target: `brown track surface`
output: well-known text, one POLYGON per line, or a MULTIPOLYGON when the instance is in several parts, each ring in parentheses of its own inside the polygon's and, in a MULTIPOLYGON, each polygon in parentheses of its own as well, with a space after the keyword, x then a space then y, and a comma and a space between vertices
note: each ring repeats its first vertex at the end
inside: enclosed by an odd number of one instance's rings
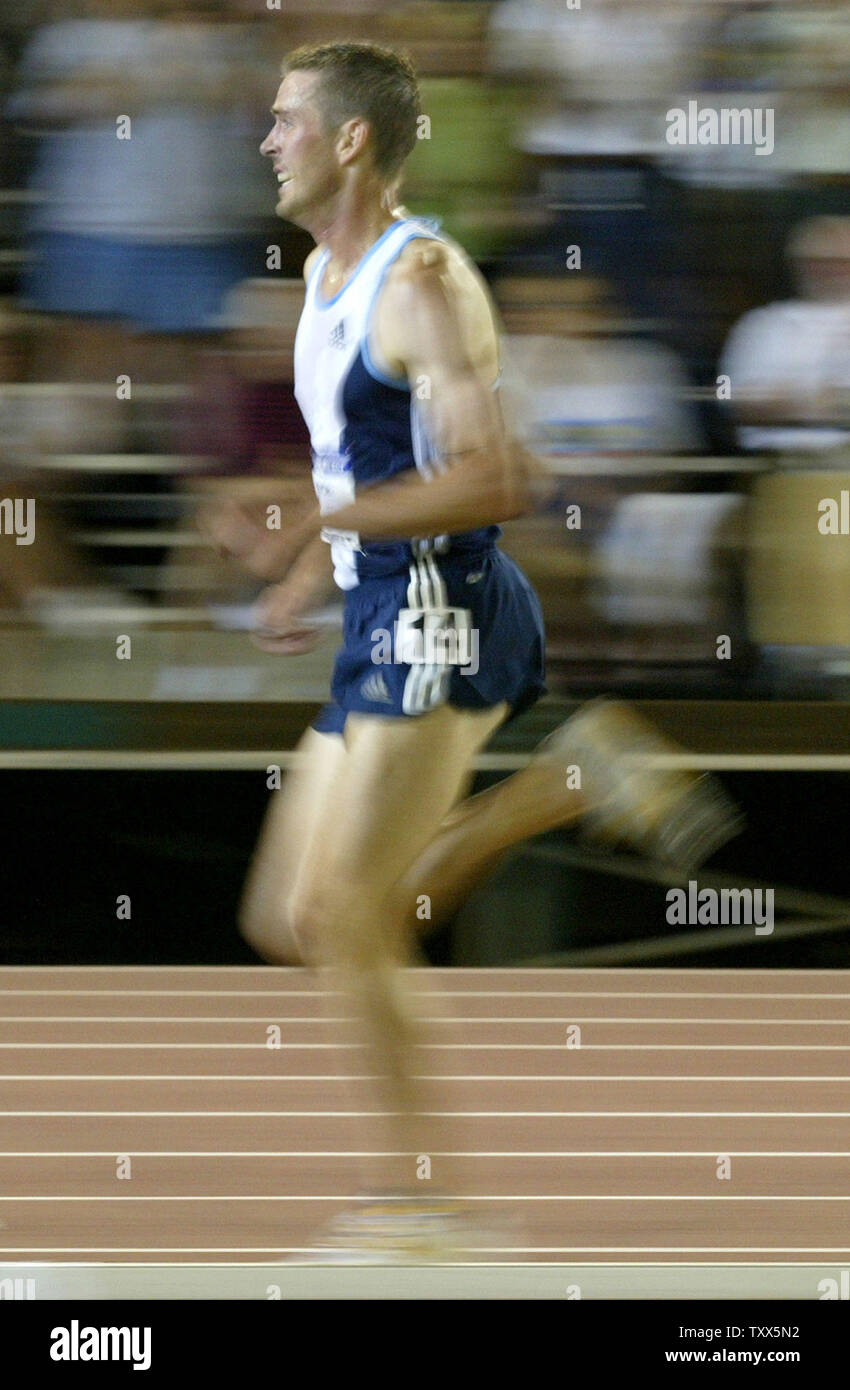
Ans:
MULTIPOLYGON (((455 1163, 464 1182, 508 1234, 479 1258, 495 1261, 836 1262, 850 1256, 850 971, 608 970, 432 970, 414 975, 430 1042, 419 1051, 436 1112, 452 1112, 463 1139, 455 1163), (719 1155, 731 1156, 731 1179, 716 1177, 719 1155), (581 1048, 565 1046, 570 1024, 581 1029, 581 1048)), ((195 1263, 269 1261, 308 1249, 315 1232, 358 1191, 364 1129, 381 1102, 356 1050, 342 1044, 343 1002, 322 998, 309 972, 263 968, 21 968, 0 968, 0 1261, 195 1263), (116 1156, 131 1155, 132 1179, 116 1180, 116 1156), (270 1024, 281 1027, 280 1049, 265 1045, 270 1024)), ((442 1154, 430 1155, 437 1186, 442 1154)))

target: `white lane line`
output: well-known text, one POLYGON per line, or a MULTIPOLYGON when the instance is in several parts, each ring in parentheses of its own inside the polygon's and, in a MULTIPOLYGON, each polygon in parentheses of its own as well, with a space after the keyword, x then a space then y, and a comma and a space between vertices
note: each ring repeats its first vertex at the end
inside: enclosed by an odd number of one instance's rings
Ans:
MULTIPOLYGON (((438 1151, 431 1149, 428 1153, 433 1157, 446 1157, 484 1159, 523 1158, 564 1158, 703 1157, 716 1158, 717 1150, 696 1151, 678 1150, 645 1150, 503 1151, 438 1151)), ((132 1148, 132 1157, 197 1158, 352 1158, 375 1157, 411 1157, 413 1152, 372 1150, 362 1151, 337 1150, 325 1151, 290 1150, 282 1151, 241 1151, 215 1150, 183 1151, 179 1150, 149 1151, 132 1148)), ((26 1151, 0 1151, 0 1160, 13 1157, 41 1158, 98 1157, 115 1158, 115 1148, 101 1151, 48 1150, 26 1151)), ((752 1151, 732 1149, 729 1157, 833 1158, 850 1157, 850 1151, 752 1151)))
MULTIPOLYGON (((830 992, 824 993, 783 991, 774 993, 767 991, 750 992, 736 991, 645 991, 637 987, 628 991, 604 990, 450 990, 438 989, 410 991, 412 996, 430 998, 533 998, 541 1001, 558 998, 598 998, 735 999, 848 999, 850 993, 830 992)), ((299 990, 169 990, 121 989, 120 997, 155 997, 159 998, 208 997, 245 997, 255 1000, 289 997, 302 998, 345 998, 345 991, 307 988, 299 990)), ((109 989, 0 989, 0 995, 17 996, 67 995, 77 997, 106 996, 115 997, 115 990, 109 989)))
MULTIPOLYGON (((433 1074, 414 1074, 411 1079, 440 1082, 522 1082, 571 1084, 577 1082, 687 1082, 704 1081, 728 1083, 747 1082, 812 1082, 850 1085, 850 1077, 840 1076, 760 1074, 748 1075, 682 1074, 612 1075, 591 1073, 574 1075, 480 1074, 433 1074)), ((96 1074, 8 1074, 0 1073, 0 1087, 5 1082, 182 1082, 189 1081, 266 1083, 270 1082, 327 1083, 373 1082, 387 1079, 379 1074, 245 1074, 122 1074, 118 1073, 96 1074)), ((579 1052, 583 1049, 569 1049, 565 1047, 564 1051, 579 1052)))
MULTIPOLYGON (((421 1117, 514 1118, 590 1118, 598 1119, 639 1117, 660 1118, 732 1118, 748 1120, 762 1118, 850 1118, 850 1111, 711 1111, 654 1110, 644 1111, 510 1111, 501 1109, 497 1111, 419 1111, 421 1117)), ((368 1110, 286 1110, 281 1111, 227 1110, 108 1110, 0 1110, 0 1117, 59 1117, 83 1119, 106 1117, 136 1118, 161 1117, 188 1118, 192 1117, 215 1118, 223 1117, 246 1118, 338 1118, 388 1117, 408 1114, 404 1111, 368 1110)))
MULTIPOLYGON (((417 1043, 413 1047, 423 1050, 461 1051, 465 1050, 582 1052, 595 1051, 643 1051, 665 1052, 678 1050, 687 1051, 786 1051, 795 1053, 801 1051, 850 1051, 850 1044, 765 1044, 635 1043, 627 1041, 619 1044, 602 1044, 586 1043, 570 1046, 566 1042, 518 1044, 508 1043, 417 1043)), ((280 1042, 273 1046, 261 1041, 250 1043, 238 1042, 224 1043, 176 1042, 131 1043, 119 1042, 0 1042, 0 1049, 27 1050, 198 1050, 256 1050, 264 1052, 295 1050, 336 1050, 346 1053, 352 1050, 364 1050, 368 1045, 363 1043, 321 1042, 280 1042)))
MULTIPOLYGON (((759 1262, 678 1260, 650 1260, 613 1262, 601 1260, 583 1262, 587 1267, 596 1269, 627 1268, 633 1265, 637 1268, 698 1268, 755 1271, 779 1269, 795 1270, 824 1268, 821 1261, 786 1261, 776 1260, 759 1262)), ((153 1261, 92 1261, 61 1261, 61 1269, 95 1269, 102 1271, 117 1269, 199 1269, 207 1272, 210 1267, 209 1262, 193 1261, 170 1261, 158 1267, 153 1261)), ((517 1261, 499 1262, 505 1269, 520 1268, 574 1268, 574 1263, 554 1261, 517 1261)), ((268 1261, 244 1260, 231 1260, 226 1262, 216 1262, 214 1268, 224 1270, 248 1268, 253 1269, 268 1269, 268 1261)), ((35 1268, 57 1272, 56 1261, 2 1261, 4 1268, 18 1269, 35 1268)), ((491 1269, 492 1261, 452 1261, 453 1267, 491 1269)), ((315 1247, 282 1247, 274 1247, 282 1253, 292 1250, 314 1253, 315 1247)), ((533 1253, 533 1247, 511 1247, 519 1253, 533 1253)), ((32 1247, 0 1247, 0 1255, 5 1250, 18 1250, 32 1247)), ((145 1248, 131 1247, 135 1253, 142 1253, 145 1248)), ((62 1247, 49 1247, 61 1251, 62 1247)), ((198 1247, 188 1247, 194 1251, 198 1247)))
MULTIPOLYGON (((488 1195, 440 1196, 439 1201, 467 1203, 477 1202, 717 1202, 725 1204, 731 1202, 781 1201, 796 1202, 849 1202, 850 1195, 751 1195, 710 1196, 706 1195, 584 1194, 532 1195, 492 1194, 488 1195)), ((196 1195, 89 1195, 19 1196, 0 1196, 0 1202, 98 1202, 347 1202, 375 1203, 375 1195, 344 1194, 326 1195, 196 1195)), ((380 1202, 392 1201, 409 1202, 417 1199, 403 1196, 380 1196, 380 1202)))
MULTIPOLYGON (((0 767, 11 768, 89 770, 108 768, 127 770, 154 768, 161 771, 187 769, 265 771, 270 764, 288 769, 299 765, 301 755, 288 750, 178 750, 163 752, 156 750, 72 749, 4 749, 0 750, 0 767)), ((646 757, 623 755, 623 763, 639 768, 705 771, 794 772, 845 772, 850 770, 850 754, 723 754, 685 753, 679 754, 661 754, 646 757)), ((477 753, 468 766, 477 771, 516 771, 531 763, 531 753, 477 753)), ((197 618, 195 608, 152 609, 144 621, 175 621, 197 618)), ((52 455, 49 462, 52 469, 79 467, 78 455, 52 455)), ((154 455, 136 456, 134 471, 142 471, 141 459, 152 460, 154 455)), ((112 467, 103 466, 97 471, 112 472, 112 467)), ((164 471, 159 467, 154 470, 148 465, 143 471, 164 471)), ((127 456, 120 456, 123 469, 127 456)))
MULTIPOLYGON (((524 1016, 508 1016, 444 1017, 414 1016, 417 1023, 437 1024, 449 1026, 487 1026, 495 1024, 526 1025, 551 1024, 563 1026, 568 1023, 664 1025, 673 1024, 685 1027, 724 1025, 742 1026, 787 1026, 850 1027, 850 1019, 744 1018, 703 1018, 641 1016, 585 1016, 572 1012, 558 1017, 524 1016)), ((39 1024, 68 1023, 87 1025, 92 1023, 177 1024, 257 1024, 269 1026, 270 1016, 217 1015, 203 1016, 87 1015, 56 1016, 52 1015, 0 1015, 0 1024, 35 1023, 39 1024)), ((346 1016, 328 1017, 322 1014, 303 1016, 288 1016, 276 1022, 283 1026, 309 1024, 322 1027, 344 1023, 349 1024, 355 1020, 346 1016)))
MULTIPOLYGON (((662 1255, 666 1250, 681 1255, 751 1255, 847 1255, 850 1251, 850 1245, 465 1245, 464 1250, 493 1255, 580 1255, 585 1253, 619 1255, 662 1255)), ((54 1255, 245 1255, 313 1255, 318 1248, 313 1245, 0 1245, 0 1254, 27 1254, 31 1251, 54 1255)), ((664 1268, 685 1264, 681 1259, 661 1260, 656 1263, 664 1268)), ((780 1269, 784 1261, 771 1261, 765 1268, 771 1269, 774 1264, 780 1269)), ((744 1263, 736 1261, 730 1268, 739 1268, 744 1263)), ((53 1262, 43 1261, 54 1268, 53 1262)), ((91 1262, 79 1261, 83 1266, 91 1262)), ((710 1266, 715 1262, 705 1261, 710 1266)))
MULTIPOLYGON (((36 973, 49 971, 60 973, 83 972, 143 973, 147 971, 162 974, 216 972, 231 974, 239 973, 303 975, 306 966, 241 965, 101 965, 52 964, 48 965, 0 965, 0 975, 15 971, 36 973)), ((698 975, 735 976, 754 975, 762 977, 775 974, 774 969, 764 967, 737 968, 731 971, 722 967, 591 967, 511 967, 510 975, 534 974, 539 975, 609 975, 613 973, 644 974, 698 975)), ((501 974, 506 967, 412 967, 405 967, 407 973, 433 977, 440 974, 453 973, 464 975, 501 974)), ((820 968, 795 968, 787 972, 790 976, 850 974, 850 970, 842 971, 824 967, 820 968)))

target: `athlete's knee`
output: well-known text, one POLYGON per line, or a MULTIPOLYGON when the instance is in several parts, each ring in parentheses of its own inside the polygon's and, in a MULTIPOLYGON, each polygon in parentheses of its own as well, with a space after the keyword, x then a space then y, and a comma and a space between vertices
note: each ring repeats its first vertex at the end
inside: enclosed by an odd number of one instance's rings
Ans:
POLYGON ((274 900, 262 899, 256 894, 246 893, 239 906, 237 921, 240 934, 256 953, 271 964, 288 965, 303 963, 303 953, 293 933, 285 894, 278 895, 274 900))
POLYGON ((281 929, 281 924, 277 923, 273 917, 261 914, 250 906, 240 911, 238 918, 238 925, 241 936, 256 953, 269 962, 275 962, 281 929))
POLYGON ((342 886, 330 874, 324 882, 315 881, 298 887, 288 900, 287 909, 291 932, 303 950, 315 963, 361 969, 369 968, 386 956, 382 919, 373 894, 367 886, 348 881, 342 886))

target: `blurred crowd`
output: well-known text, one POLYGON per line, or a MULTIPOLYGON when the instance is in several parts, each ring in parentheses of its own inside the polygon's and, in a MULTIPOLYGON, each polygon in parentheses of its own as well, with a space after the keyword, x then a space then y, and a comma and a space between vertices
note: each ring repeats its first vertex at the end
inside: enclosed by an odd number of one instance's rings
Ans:
POLYGON ((526 568, 545 601, 554 686, 617 670, 663 672, 685 667, 704 682, 746 679, 754 664, 844 675, 850 639, 850 541, 818 529, 818 503, 850 486, 850 10, 844 0, 384 0, 0 0, 0 498, 36 501, 39 521, 32 545, 0 535, 0 608, 9 617, 71 628, 120 610, 141 620, 191 608, 198 622, 226 621, 251 595, 193 531, 196 509, 208 496, 272 475, 290 480, 294 506, 309 483, 307 437, 292 394, 292 344, 301 302, 300 270, 311 239, 274 217, 274 181, 259 152, 284 52, 304 42, 361 37, 408 51, 421 75, 424 128, 400 192, 410 213, 436 219, 479 263, 503 317, 506 395, 517 434, 546 462, 548 478, 535 513, 507 528, 506 544, 526 568), (714 140, 726 112, 761 112, 750 140, 714 140), (732 656, 718 660, 718 634, 730 635, 732 656), (688 142, 672 139, 677 112, 688 142))

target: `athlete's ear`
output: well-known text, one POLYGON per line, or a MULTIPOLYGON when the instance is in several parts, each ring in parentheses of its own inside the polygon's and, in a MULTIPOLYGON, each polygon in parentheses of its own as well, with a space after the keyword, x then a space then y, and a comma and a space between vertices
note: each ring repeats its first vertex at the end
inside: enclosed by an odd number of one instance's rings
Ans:
POLYGON ((336 151, 341 163, 345 165, 349 164, 361 155, 371 134, 371 127, 369 122, 361 117, 354 117, 342 124, 339 129, 336 142, 336 151))

